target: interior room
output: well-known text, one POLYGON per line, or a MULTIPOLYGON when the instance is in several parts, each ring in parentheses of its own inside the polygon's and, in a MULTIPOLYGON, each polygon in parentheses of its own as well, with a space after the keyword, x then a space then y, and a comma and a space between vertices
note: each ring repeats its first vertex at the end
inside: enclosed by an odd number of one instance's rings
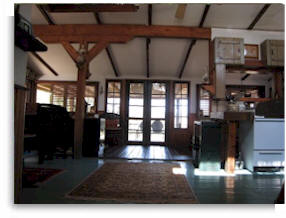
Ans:
POLYGON ((14 204, 116 204, 120 203, 175 204, 284 204, 284 24, 284 4, 73 4, 47 4, 15 4, 14 11, 15 22, 14 69, 14 204))

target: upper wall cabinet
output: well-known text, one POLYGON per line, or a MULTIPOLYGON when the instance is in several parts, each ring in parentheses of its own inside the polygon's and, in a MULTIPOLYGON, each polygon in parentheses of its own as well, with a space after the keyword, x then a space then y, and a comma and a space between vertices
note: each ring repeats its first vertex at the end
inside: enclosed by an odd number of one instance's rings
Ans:
POLYGON ((244 64, 245 61, 244 56, 244 40, 240 38, 215 38, 214 40, 214 44, 215 50, 214 48, 215 63, 228 64, 235 64, 239 65, 244 64))
POLYGON ((268 66, 284 66, 284 40, 265 40, 261 45, 261 59, 264 64, 268 66))

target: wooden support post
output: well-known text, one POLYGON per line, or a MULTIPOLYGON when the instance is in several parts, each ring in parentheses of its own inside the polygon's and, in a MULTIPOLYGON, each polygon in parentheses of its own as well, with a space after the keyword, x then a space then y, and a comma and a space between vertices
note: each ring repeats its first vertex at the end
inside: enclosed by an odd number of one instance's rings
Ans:
POLYGON ((81 67, 83 68, 78 69, 77 93, 76 98, 76 108, 74 124, 74 158, 76 159, 80 159, 82 154, 83 131, 84 122, 85 108, 85 102, 84 98, 85 94, 86 78, 86 74, 88 70, 88 63, 86 63, 81 67))
POLYGON ((108 46, 109 42, 105 41, 101 41, 96 44, 93 48, 88 51, 88 43, 85 41, 81 42, 80 48, 84 47, 86 52, 81 54, 74 49, 69 42, 65 41, 61 43, 75 63, 78 69, 77 93, 76 102, 76 108, 74 126, 74 159, 80 159, 82 155, 83 132, 84 128, 85 104, 85 92, 86 80, 89 75, 89 64, 92 59, 108 46))
POLYGON ((26 89, 22 87, 15 86, 14 93, 14 203, 20 203, 21 196, 22 192, 22 176, 23 162, 24 132, 25 110, 26 93, 26 89))
POLYGON ((226 156, 225 167, 225 171, 228 173, 234 173, 235 167, 235 156, 236 146, 236 142, 237 126, 235 121, 230 121, 228 124, 228 134, 227 141, 226 156))
POLYGON ((273 97, 277 97, 279 98, 283 97, 283 90, 282 86, 285 84, 282 84, 282 73, 280 72, 274 72, 274 76, 275 88, 275 96, 273 97))

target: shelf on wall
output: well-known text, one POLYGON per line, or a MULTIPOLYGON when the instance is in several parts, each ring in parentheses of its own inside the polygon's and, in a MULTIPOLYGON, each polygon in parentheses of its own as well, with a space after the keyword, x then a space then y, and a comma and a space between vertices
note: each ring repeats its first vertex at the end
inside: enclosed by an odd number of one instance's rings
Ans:
POLYGON ((47 46, 42 43, 34 37, 22 29, 18 27, 16 27, 15 30, 15 45, 20 48, 24 51, 36 52, 37 51, 47 51, 47 46))

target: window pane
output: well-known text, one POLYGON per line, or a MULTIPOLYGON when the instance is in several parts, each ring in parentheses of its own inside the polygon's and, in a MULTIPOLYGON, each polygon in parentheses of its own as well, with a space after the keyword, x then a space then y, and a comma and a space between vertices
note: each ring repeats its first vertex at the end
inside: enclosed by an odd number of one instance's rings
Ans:
POLYGON ((108 92, 114 92, 114 83, 112 82, 108 82, 108 92))
POLYGON ((182 89, 181 93, 184 95, 188 95, 188 83, 182 83, 182 89))
POLYGON ((107 113, 113 113, 113 104, 107 104, 107 113))
POLYGON ((143 131, 143 120, 134 119, 130 119, 128 122, 128 128, 129 130, 138 131, 143 131))
POLYGON ((188 128, 188 117, 175 117, 174 120, 175 121, 174 124, 175 124, 174 127, 177 128, 188 128))
POLYGON ((141 132, 133 131, 129 131, 128 134, 128 141, 143 141, 143 133, 141 132))
POLYGON ((175 106, 175 116, 188 116, 188 110, 187 106, 183 106, 177 105, 179 106, 175 106))
POLYGON ((107 113, 111 113, 120 114, 120 93, 121 83, 119 82, 113 82, 109 81, 107 87, 108 85, 107 96, 107 104, 106 111, 107 113))
POLYGON ((113 99, 113 103, 116 104, 120 104, 120 98, 117 97, 113 99))
POLYGON ((201 100, 200 103, 200 110, 204 111, 203 112, 203 116, 209 116, 209 100, 201 100))
POLYGON ((129 105, 138 105, 136 106, 140 105, 143 106, 144 102, 143 95, 139 94, 130 94, 129 99, 129 105))
POLYGON ((188 99, 187 98, 183 99, 183 98, 178 99, 180 98, 176 98, 175 101, 175 105, 182 105, 187 106, 188 104, 188 99))
POLYGON ((186 83, 179 83, 175 84, 175 90, 174 109, 174 127, 177 128, 188 128, 188 110, 189 92, 188 94, 189 83, 185 82, 186 83))
POLYGON ((151 132, 156 133, 164 133, 165 129, 165 120, 151 120, 151 132))
POLYGON ((165 95, 155 96, 153 94, 151 101, 151 106, 165 106, 166 102, 165 95))
POLYGON ((118 114, 120 114, 120 105, 118 104, 114 104, 113 106, 114 108, 113 113, 118 114))
POLYGON ((119 82, 114 82, 113 85, 114 85, 113 92, 118 93, 120 93, 121 87, 121 83, 119 82))
POLYGON ((143 95, 144 91, 144 84, 142 83, 130 83, 130 93, 142 93, 143 95))
POLYGON ((175 94, 182 94, 182 84, 181 83, 177 83, 176 85, 175 83, 175 94))
POLYGON ((143 118, 143 107, 141 106, 129 106, 129 117, 139 118, 143 118))
POLYGON ((50 99, 51 101, 50 97, 51 99, 51 93, 49 92, 37 89, 37 98, 36 102, 38 103, 49 104, 51 103, 50 99))
POLYGON ((152 106, 154 107, 151 107, 151 118, 165 118, 165 111, 166 109, 163 105, 163 107, 156 106, 157 107, 152 106))
POLYGON ((165 83, 152 83, 152 94, 163 94, 163 96, 166 92, 166 90, 165 83))

